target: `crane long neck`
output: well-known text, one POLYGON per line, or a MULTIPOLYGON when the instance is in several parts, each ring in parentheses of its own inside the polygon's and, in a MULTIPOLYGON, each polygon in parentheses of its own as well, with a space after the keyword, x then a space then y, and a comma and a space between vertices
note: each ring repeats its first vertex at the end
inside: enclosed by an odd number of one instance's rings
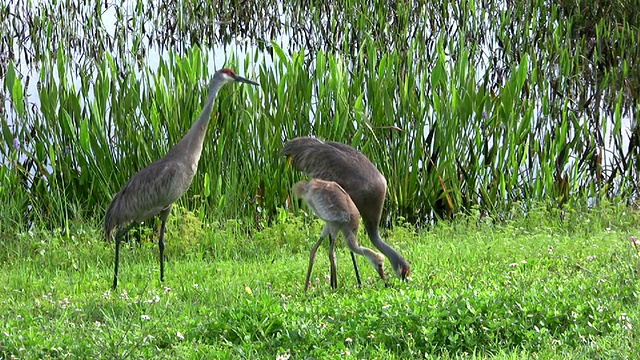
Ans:
POLYGON ((187 160, 192 164, 197 165, 199 161, 203 146, 204 138, 207 131, 208 124, 210 120, 214 102, 220 89, 225 83, 221 81, 211 83, 210 87, 208 97, 204 107, 197 121, 192 126, 186 135, 181 140, 181 141, 172 148, 167 155, 167 157, 177 156, 187 160))
POLYGON ((404 257, 389 245, 383 241, 379 234, 377 226, 370 224, 365 223, 365 228, 371 241, 375 247, 387 257, 393 266, 394 270, 398 268, 398 266, 404 266, 409 264, 404 257))

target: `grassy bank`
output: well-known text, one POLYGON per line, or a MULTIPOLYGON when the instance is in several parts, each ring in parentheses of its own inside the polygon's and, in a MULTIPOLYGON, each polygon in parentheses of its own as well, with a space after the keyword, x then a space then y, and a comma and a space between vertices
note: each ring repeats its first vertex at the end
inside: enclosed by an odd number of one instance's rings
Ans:
MULTIPOLYGON (((639 234, 639 214, 611 206, 599 210, 555 212, 535 208, 526 216, 497 224, 491 218, 461 217, 453 222, 441 222, 427 232, 398 224, 385 238, 412 261, 413 281, 404 284, 394 279, 389 287, 384 287, 366 261, 358 259, 365 281, 362 289, 357 288, 349 257, 341 241, 338 256, 339 290, 329 289, 326 247, 319 255, 308 294, 302 291, 310 246, 321 230, 321 223, 313 218, 292 217, 283 212, 278 221, 261 232, 247 233, 237 221, 202 225, 196 217, 177 210, 169 225, 166 280, 162 285, 158 279, 157 247, 149 242, 149 231, 141 231, 139 243, 132 239, 122 254, 120 288, 110 292, 114 244, 105 244, 97 232, 98 225, 88 222, 74 224, 67 235, 35 229, 0 243, 0 358, 219 358, 274 359, 280 356, 292 359, 333 359, 337 358, 398 359, 433 357, 564 358, 614 359, 630 358, 638 354, 638 297, 639 255, 630 238, 639 234)), ((359 236, 364 246, 369 243, 363 233, 359 236)))

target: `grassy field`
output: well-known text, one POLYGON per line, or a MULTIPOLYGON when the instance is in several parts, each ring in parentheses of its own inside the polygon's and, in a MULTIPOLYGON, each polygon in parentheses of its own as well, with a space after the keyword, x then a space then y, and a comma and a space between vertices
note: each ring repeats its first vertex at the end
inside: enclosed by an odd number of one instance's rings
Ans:
MULTIPOLYGON (((553 212, 535 208, 525 217, 499 222, 473 215, 463 216, 452 222, 441 222, 427 230, 416 230, 410 226, 397 225, 385 238, 412 261, 413 281, 403 283, 394 278, 387 288, 364 259, 358 259, 365 283, 358 289, 348 253, 341 241, 338 256, 338 290, 331 290, 328 281, 328 259, 325 246, 319 254, 308 294, 302 290, 309 250, 323 225, 315 218, 294 217, 282 212, 277 223, 261 231, 248 234, 238 222, 204 224, 185 211, 177 208, 169 222, 166 281, 160 284, 156 245, 149 242, 151 229, 140 230, 141 243, 133 240, 123 250, 118 291, 111 291, 113 246, 102 241, 97 222, 81 222, 72 226, 68 235, 35 230, 0 242, 0 359, 35 358, 310 359, 361 358, 369 359, 446 358, 553 358, 626 359, 638 356, 639 303, 638 298, 639 255, 630 237, 639 234, 640 214, 609 205, 602 210, 553 212)), ((364 246, 370 243, 361 232, 360 240, 364 246)))

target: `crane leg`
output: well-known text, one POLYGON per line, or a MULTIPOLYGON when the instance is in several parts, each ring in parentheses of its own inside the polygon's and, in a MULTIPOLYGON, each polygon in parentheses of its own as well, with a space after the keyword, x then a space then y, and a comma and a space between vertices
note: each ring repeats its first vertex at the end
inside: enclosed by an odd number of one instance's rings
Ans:
POLYGON ((118 268, 119 264, 120 246, 121 241, 124 236, 135 224, 131 224, 125 228, 122 228, 117 231, 115 238, 115 257, 114 274, 114 278, 112 286, 112 289, 115 290, 117 286, 118 268))
POLYGON ((315 244, 311 250, 310 255, 309 265, 307 275, 305 282, 305 291, 307 291, 310 281, 310 279, 312 271, 313 263, 314 263, 317 250, 321 244, 324 239, 324 233, 320 238, 315 244))
POLYGON ((329 256, 331 269, 330 280, 332 289, 337 289, 337 273, 336 256, 335 252, 336 240, 337 236, 334 236, 330 235, 330 247, 329 256))
POLYGON ((362 284, 360 274, 355 255, 353 251, 350 251, 351 256, 355 271, 358 284, 361 288, 362 284))
POLYGON ((112 287, 113 290, 115 290, 117 286, 118 270, 119 259, 120 247, 121 237, 117 236, 115 240, 115 260, 114 273, 114 277, 112 287))
POLYGON ((172 205, 171 205, 166 208, 160 213, 160 217, 162 222, 161 225, 159 241, 159 246, 160 268, 160 281, 163 282, 164 280, 164 251, 165 247, 164 238, 167 218, 171 211, 172 205))

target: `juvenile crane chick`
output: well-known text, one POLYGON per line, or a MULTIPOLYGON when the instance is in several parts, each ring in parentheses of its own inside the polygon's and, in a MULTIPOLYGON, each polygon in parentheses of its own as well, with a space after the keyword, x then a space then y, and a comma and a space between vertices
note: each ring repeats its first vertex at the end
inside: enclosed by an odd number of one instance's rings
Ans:
POLYGON ((357 235, 360 218, 359 212, 349 196, 342 187, 335 182, 315 179, 309 181, 300 181, 293 186, 293 191, 296 197, 303 199, 312 211, 326 223, 320 238, 313 247, 311 251, 309 265, 305 285, 305 292, 308 287, 316 252, 325 237, 329 234, 330 242, 331 284, 333 289, 337 288, 337 281, 335 251, 335 243, 338 231, 342 231, 348 247, 352 252, 366 257, 384 281, 385 277, 383 268, 384 256, 368 248, 360 246, 357 240, 357 235))

